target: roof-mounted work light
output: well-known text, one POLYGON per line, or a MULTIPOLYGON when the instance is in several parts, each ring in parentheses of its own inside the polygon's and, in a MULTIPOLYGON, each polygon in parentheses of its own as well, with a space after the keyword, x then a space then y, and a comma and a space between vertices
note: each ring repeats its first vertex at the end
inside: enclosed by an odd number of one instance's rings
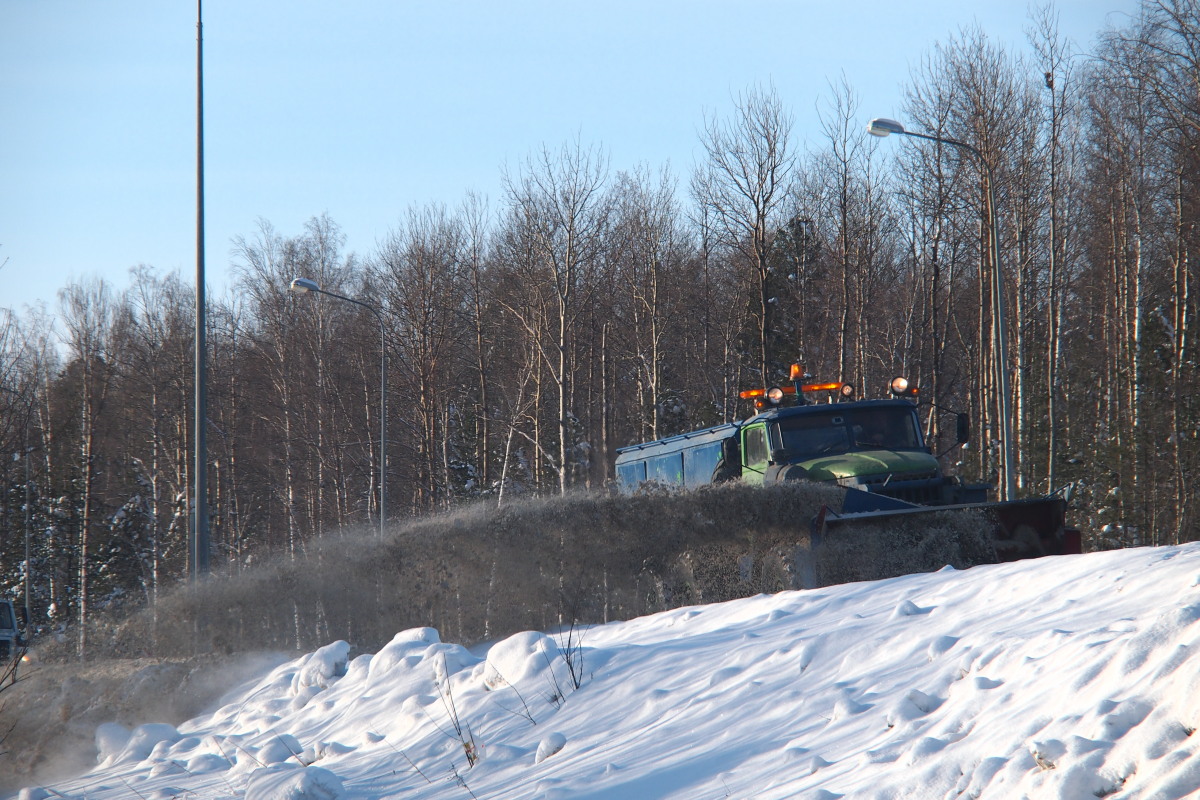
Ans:
POLYGON ((918 387, 911 385, 906 377, 898 376, 892 379, 890 387, 892 395, 904 397, 916 397, 919 392, 918 387))

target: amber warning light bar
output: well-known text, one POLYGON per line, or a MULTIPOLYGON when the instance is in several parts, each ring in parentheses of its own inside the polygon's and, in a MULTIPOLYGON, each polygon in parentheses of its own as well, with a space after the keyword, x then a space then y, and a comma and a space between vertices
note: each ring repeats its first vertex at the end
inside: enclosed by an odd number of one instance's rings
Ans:
POLYGON ((838 382, 825 382, 823 383, 804 384, 797 386, 772 387, 765 389, 753 389, 740 392, 739 397, 743 399, 757 400, 764 405, 768 403, 778 405, 786 395, 797 395, 797 388, 801 394, 812 392, 831 391, 838 391, 843 397, 850 398, 853 394, 853 387, 849 384, 838 382))
MULTIPOLYGON (((843 400, 851 400, 855 394, 852 384, 840 382, 829 382, 802 384, 802 380, 809 377, 802 363, 792 363, 789 373, 790 386, 775 386, 763 389, 744 390, 738 394, 741 399, 753 400, 756 408, 764 408, 770 405, 779 405, 785 396, 794 395, 799 404, 805 404, 804 394, 811 392, 839 392, 843 400)), ((918 388, 901 375, 892 379, 889 389, 893 396, 915 398, 919 392, 918 388)))

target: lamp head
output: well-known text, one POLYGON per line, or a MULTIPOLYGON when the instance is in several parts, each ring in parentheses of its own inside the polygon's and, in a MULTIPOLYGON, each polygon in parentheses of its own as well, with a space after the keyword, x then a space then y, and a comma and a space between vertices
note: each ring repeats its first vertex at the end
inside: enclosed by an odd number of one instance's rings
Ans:
POLYGON ((290 291, 302 294, 312 291, 317 292, 321 291, 319 286, 315 281, 305 278, 294 278, 290 285, 290 291))
POLYGON ((902 124, 894 120, 886 118, 875 118, 870 121, 867 127, 867 132, 875 136, 885 137, 893 133, 902 134, 906 132, 902 124))

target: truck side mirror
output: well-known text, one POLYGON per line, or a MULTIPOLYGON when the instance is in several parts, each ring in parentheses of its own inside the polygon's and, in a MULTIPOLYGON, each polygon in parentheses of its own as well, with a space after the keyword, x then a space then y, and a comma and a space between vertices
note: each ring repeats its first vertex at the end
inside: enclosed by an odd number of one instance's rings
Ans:
POLYGON ((970 439, 970 422, 968 414, 960 413, 956 415, 956 440, 958 444, 966 444, 970 439))

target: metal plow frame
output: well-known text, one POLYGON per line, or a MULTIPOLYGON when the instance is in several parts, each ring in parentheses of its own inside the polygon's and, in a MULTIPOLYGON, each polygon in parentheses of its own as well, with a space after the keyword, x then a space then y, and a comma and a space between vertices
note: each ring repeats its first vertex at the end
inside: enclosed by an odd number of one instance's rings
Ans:
POLYGON ((919 506, 882 495, 848 488, 841 513, 824 507, 813 521, 812 540, 814 548, 833 529, 847 534, 854 525, 885 525, 890 520, 900 521, 923 515, 958 511, 979 513, 990 523, 996 563, 1053 555, 1082 553, 1081 532, 1065 524, 1066 502, 1058 495, 1004 502, 974 503, 939 506, 919 506))

